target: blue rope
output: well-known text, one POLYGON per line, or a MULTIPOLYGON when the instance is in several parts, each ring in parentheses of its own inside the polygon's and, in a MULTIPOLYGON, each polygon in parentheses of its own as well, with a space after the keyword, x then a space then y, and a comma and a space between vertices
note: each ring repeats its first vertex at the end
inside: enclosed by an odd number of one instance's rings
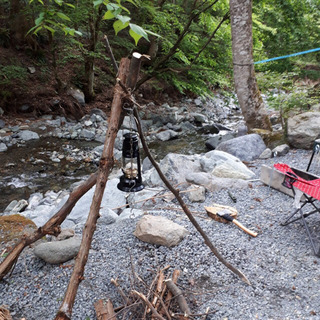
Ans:
POLYGON ((305 51, 292 54, 284 56, 277 57, 269 59, 259 61, 254 63, 255 64, 263 63, 267 62, 272 61, 283 59, 290 57, 304 54, 312 52, 320 51, 320 48, 315 48, 317 49, 313 49, 305 51))

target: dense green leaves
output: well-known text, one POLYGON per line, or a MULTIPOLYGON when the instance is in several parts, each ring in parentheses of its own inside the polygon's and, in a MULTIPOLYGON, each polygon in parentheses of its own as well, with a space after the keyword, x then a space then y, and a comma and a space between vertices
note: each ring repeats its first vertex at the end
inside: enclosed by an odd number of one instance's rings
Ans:
MULTIPOLYGON (((73 36, 76 40, 72 42, 73 50, 79 50, 87 57, 102 57, 105 49, 102 44, 102 35, 107 34, 117 59, 130 54, 135 46, 135 50, 152 56, 151 64, 144 65, 143 79, 155 78, 173 85, 182 92, 190 91, 203 95, 211 93, 213 88, 230 88, 232 84, 231 32, 228 19, 219 25, 229 9, 229 0, 203 0, 199 1, 185 0, 165 1, 137 0, 80 0, 76 1, 66 0, 31 0, 29 4, 35 24, 28 33, 42 36, 50 34, 55 36, 59 43, 65 34, 73 36)), ((320 39, 320 0, 254 0, 253 5, 253 28, 254 60, 256 61, 319 47, 320 39)), ((295 76, 307 71, 302 66, 307 63, 319 63, 320 52, 256 66, 256 70, 266 72, 270 71, 281 72, 294 71, 295 76)))

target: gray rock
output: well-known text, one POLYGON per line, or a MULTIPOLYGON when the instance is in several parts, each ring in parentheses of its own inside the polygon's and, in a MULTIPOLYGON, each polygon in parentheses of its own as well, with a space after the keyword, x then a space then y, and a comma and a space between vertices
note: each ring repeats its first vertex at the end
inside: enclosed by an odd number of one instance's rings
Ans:
POLYGON ((219 133, 220 130, 217 124, 213 123, 211 124, 207 124, 201 125, 203 126, 198 129, 197 130, 198 133, 207 134, 215 134, 219 133))
POLYGON ((39 258, 51 264, 60 264, 70 260, 74 258, 78 254, 80 247, 81 243, 81 239, 74 237, 68 239, 60 241, 56 241, 44 243, 42 243, 35 247, 34 254, 39 258))
POLYGON ((119 217, 116 212, 115 212, 109 208, 101 208, 99 212, 100 216, 97 222, 98 224, 107 225, 114 223, 117 221, 119 217))
POLYGON ((216 149, 217 150, 223 151, 231 154, 238 158, 242 161, 251 161, 258 158, 261 154, 266 148, 266 146, 260 135, 256 134, 247 135, 228 140, 219 144, 216 149))
POLYGON ((272 152, 270 148, 266 148, 261 154, 259 157, 259 159, 268 159, 272 157, 272 152))
POLYGON ((1 117, 4 113, 4 110, 0 107, 0 115, 1 117))
POLYGON ((317 104, 312 106, 311 105, 310 111, 315 112, 320 112, 320 103, 317 104))
POLYGON ((188 197, 191 202, 204 202, 205 200, 206 192, 205 187, 201 186, 197 186, 194 185, 190 186, 190 189, 193 189, 189 192, 188 193, 188 197))
POLYGON ((246 135, 248 133, 248 129, 246 125, 245 124, 241 124, 238 126, 237 137, 238 137, 246 135))
MULTIPOLYGON (((176 184, 184 182, 189 173, 194 172, 200 172, 201 170, 199 159, 193 156, 190 156, 170 153, 161 160, 159 164, 160 168, 163 173, 172 183, 176 184)), ((162 186, 164 185, 158 174, 154 168, 147 172, 144 176, 145 181, 147 185, 152 186, 162 186)))
POLYGON ((12 208, 11 213, 12 214, 19 213, 23 211, 27 208, 28 204, 28 202, 26 200, 22 199, 23 200, 19 200, 17 204, 12 208))
POLYGON ((69 229, 63 229, 60 233, 57 238, 58 241, 64 240, 74 237, 75 233, 74 229, 73 229, 67 228, 69 229))
POLYGON ((6 144, 5 144, 1 142, 0 145, 0 152, 4 152, 7 151, 8 148, 7 148, 6 144))
POLYGON ((34 74, 36 71, 35 67, 31 66, 27 68, 29 73, 32 74, 34 74))
POLYGON ((160 140, 161 141, 166 141, 171 140, 177 138, 179 134, 178 133, 174 131, 169 129, 169 130, 162 131, 156 134, 156 138, 160 140))
POLYGON ((106 113, 102 110, 97 108, 93 108, 92 110, 91 108, 90 115, 92 115, 93 114, 101 116, 105 121, 107 119, 107 117, 106 113))
POLYGON ((79 136, 81 137, 79 138, 82 138, 90 140, 94 139, 95 135, 95 132, 93 130, 83 129, 82 129, 79 136))
POLYGON ((286 155, 289 151, 290 149, 288 145, 287 144, 284 144, 280 145, 276 147, 272 150, 272 154, 275 156, 282 156, 286 155))
POLYGON ((137 224, 136 229, 134 233, 135 236, 142 241, 147 242, 152 244, 161 245, 168 247, 172 247, 178 245, 189 232, 183 227, 171 221, 166 218, 160 216, 156 216, 146 215, 140 219, 140 220, 137 224))
POLYGON ((35 132, 28 130, 24 130, 18 133, 19 137, 19 138, 25 141, 34 140, 36 140, 40 138, 38 134, 35 132))
POLYGON ((142 171, 145 172, 153 168, 153 166, 151 162, 147 156, 143 161, 142 164, 142 171))
POLYGON ((306 149, 310 149, 312 147, 314 140, 320 137, 320 112, 307 112, 292 117, 288 119, 287 126, 287 133, 288 141, 290 145, 296 148, 306 149))
POLYGON ((0 129, 4 128, 5 127, 5 123, 1 118, 0 120, 0 129))
POLYGON ((8 206, 4 209, 4 212, 7 213, 11 212, 13 209, 18 203, 18 201, 16 200, 14 200, 10 202, 8 206))
MULTIPOLYGON (((119 179, 110 179, 107 183, 101 204, 101 210, 106 210, 106 208, 112 209, 126 204, 125 193, 116 188, 119 181, 119 179)), ((92 188, 85 194, 81 197, 72 210, 67 218, 76 224, 84 224, 86 221, 89 213, 92 200, 95 188, 92 188)))
POLYGON ((201 173, 190 173, 186 180, 190 183, 204 186, 208 191, 213 192, 218 191, 224 189, 243 189, 248 187, 248 181, 242 179, 222 178, 216 177, 212 175, 209 173, 199 172, 201 173))
POLYGON ((208 139, 205 143, 206 147, 210 150, 214 150, 220 143, 227 141, 234 138, 235 136, 235 134, 229 131, 221 131, 217 134, 216 134, 208 139))
POLYGON ((85 104, 85 98, 84 94, 81 90, 77 89, 75 89, 71 88, 68 92, 68 94, 72 96, 80 105, 84 106, 85 104))
POLYGON ((190 115, 196 123, 206 123, 208 120, 208 118, 204 115, 200 113, 190 113, 190 115))
POLYGON ((56 208, 53 206, 46 204, 42 204, 31 210, 26 210, 20 213, 22 215, 30 219, 39 227, 43 226, 51 217, 55 212, 56 214, 56 208))
POLYGON ((221 151, 217 150, 213 150, 205 154, 200 160, 201 167, 203 171, 208 172, 218 177, 223 178, 243 179, 245 180, 252 179, 255 174, 250 170, 237 158, 228 153, 221 151))
POLYGON ((122 127, 121 125, 122 129, 132 130, 137 131, 137 126, 135 121, 134 118, 128 117, 130 116, 125 116, 123 120, 122 127))

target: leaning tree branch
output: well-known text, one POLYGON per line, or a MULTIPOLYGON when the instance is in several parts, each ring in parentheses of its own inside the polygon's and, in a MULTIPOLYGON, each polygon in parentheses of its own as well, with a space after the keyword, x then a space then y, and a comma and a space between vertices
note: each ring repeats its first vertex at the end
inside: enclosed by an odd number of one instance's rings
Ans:
POLYGON ((122 88, 126 94, 126 98, 130 100, 133 105, 134 115, 136 119, 139 134, 143 148, 147 156, 156 170, 161 179, 169 190, 171 191, 178 201, 183 210, 191 222, 197 230, 201 235, 207 245, 218 259, 222 263, 235 274, 240 277, 243 281, 250 285, 251 284, 247 277, 240 271, 232 265, 225 259, 222 256, 216 248, 212 243, 209 238, 193 216, 191 212, 185 203, 180 195, 179 190, 175 189, 168 180, 162 172, 159 166, 151 154, 148 146, 146 142, 142 128, 141 122, 138 111, 137 112, 137 107, 141 108, 139 104, 135 100, 128 89, 126 89, 125 85, 119 81, 122 88))
POLYGON ((241 278, 245 282, 250 285, 250 282, 244 274, 232 265, 225 259, 222 256, 217 249, 212 243, 207 235, 195 219, 187 206, 180 195, 179 191, 172 186, 171 184, 162 172, 159 166, 152 156, 149 149, 144 136, 142 129, 141 122, 137 108, 134 108, 134 114, 136 118, 138 130, 143 147, 144 150, 147 156, 156 170, 161 179, 169 190, 173 193, 185 213, 191 222, 197 230, 201 235, 207 245, 218 259, 223 264, 235 274, 241 278))
POLYGON ((218 25, 212 33, 210 37, 209 37, 207 41, 200 50, 197 54, 192 61, 190 65, 190 69, 194 63, 205 49, 209 44, 211 41, 215 36, 215 35, 225 21, 229 19, 230 15, 229 10, 223 17, 219 24, 218 25))
POLYGON ((132 57, 131 61, 127 58, 123 58, 120 63, 117 82, 113 99, 108 129, 105 140, 104 149, 100 161, 96 186, 89 213, 83 232, 82 239, 79 252, 77 256, 73 272, 69 281, 68 287, 66 291, 64 299, 54 320, 70 320, 76 295, 79 285, 83 278, 85 266, 88 259, 89 252, 99 214, 100 207, 108 177, 114 163, 113 155, 114 145, 118 130, 121 124, 123 113, 122 107, 125 97, 119 83, 126 83, 129 91, 135 86, 136 73, 139 73, 140 63, 137 63, 136 59, 141 59, 142 55, 137 54, 132 57))
POLYGON ((24 235, 20 241, 13 248, 2 262, 0 265, 0 280, 2 280, 6 274, 8 274, 15 264, 20 254, 24 248, 30 245, 44 236, 48 234, 54 235, 58 235, 60 232, 60 225, 65 219, 71 211, 77 202, 87 191, 91 189, 96 182, 97 177, 97 173, 94 173, 84 182, 78 187, 72 191, 67 201, 57 213, 52 217, 41 227, 40 227, 30 235, 24 235))

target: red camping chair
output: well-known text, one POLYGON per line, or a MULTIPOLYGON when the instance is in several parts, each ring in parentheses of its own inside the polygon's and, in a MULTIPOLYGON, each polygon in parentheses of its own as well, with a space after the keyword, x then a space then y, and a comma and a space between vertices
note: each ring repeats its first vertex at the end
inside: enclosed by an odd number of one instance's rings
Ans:
POLYGON ((312 155, 308 164, 307 171, 303 171, 290 167, 286 164, 278 163, 273 165, 275 169, 285 174, 285 178, 282 184, 283 186, 292 190, 295 201, 296 208, 292 214, 283 222, 280 224, 287 225, 301 219, 307 232, 309 238, 315 255, 320 257, 320 245, 317 245, 315 237, 310 228, 306 220, 307 217, 315 213, 320 213, 320 209, 313 203, 320 199, 320 177, 310 173, 309 171, 316 172, 310 168, 317 166, 320 161, 316 161, 315 156, 320 154, 320 138, 314 142, 312 155), (302 212, 307 206, 311 204, 312 210, 308 212, 302 212), (303 195, 305 197, 301 200, 303 195))

